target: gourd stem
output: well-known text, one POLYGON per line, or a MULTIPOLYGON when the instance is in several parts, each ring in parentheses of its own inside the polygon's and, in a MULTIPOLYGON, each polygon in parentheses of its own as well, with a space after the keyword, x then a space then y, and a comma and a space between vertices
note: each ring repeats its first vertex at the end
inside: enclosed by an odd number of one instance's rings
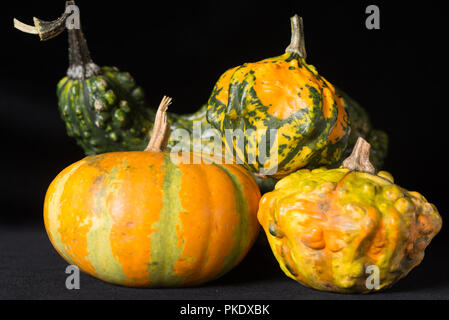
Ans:
POLYGON ((170 126, 167 119, 167 114, 166 114, 168 107, 172 102, 172 98, 164 96, 160 103, 159 107, 158 107, 153 128, 152 135, 150 141, 148 145, 144 151, 151 152, 164 152, 167 146, 170 133, 170 126))
MULTIPOLYGON (((68 13, 64 12, 58 19, 51 21, 45 21, 35 17, 33 18, 34 26, 29 25, 25 24, 14 18, 14 27, 19 30, 26 33, 39 35, 40 39, 43 41, 51 39, 62 33, 65 29, 65 22, 68 17, 68 13)), ((66 2, 66 6, 67 6, 70 1, 66 2)))
POLYGON ((296 15, 291 18, 291 44, 287 47, 286 52, 296 53, 300 58, 306 59, 307 53, 306 55, 304 28, 303 19, 296 14, 296 15))
MULTIPOLYGON (((101 69, 92 61, 86 40, 80 28, 68 29, 69 47, 69 67, 67 71, 67 76, 71 79, 82 80, 97 75, 101 73, 101 69)), ((45 21, 34 17, 34 26, 27 25, 14 18, 14 26, 21 31, 32 34, 38 34, 41 40, 43 41, 51 39, 62 33, 66 27, 66 20, 70 17, 71 13, 66 11, 57 19, 52 21, 45 21)), ((66 1, 66 8, 71 5, 75 5, 75 1, 66 1)))
POLYGON ((351 171, 355 171, 366 172, 371 174, 375 174, 375 167, 371 164, 369 159, 370 155, 370 144, 365 140, 361 137, 359 137, 355 146, 350 156, 342 162, 342 167, 350 170, 351 171))
POLYGON ((100 67, 92 61, 85 37, 80 29, 68 29, 69 53, 69 67, 67 71, 67 76, 71 79, 76 79, 80 80, 90 78, 101 73, 100 67))

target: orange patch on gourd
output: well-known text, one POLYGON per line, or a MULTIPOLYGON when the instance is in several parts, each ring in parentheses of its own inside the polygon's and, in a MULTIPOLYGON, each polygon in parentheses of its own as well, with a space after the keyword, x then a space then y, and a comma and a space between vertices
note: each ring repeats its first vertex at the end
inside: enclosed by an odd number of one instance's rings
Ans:
POLYGON ((307 85, 314 87, 319 91, 319 87, 315 84, 315 77, 305 68, 298 68, 298 60, 294 59, 289 62, 281 61, 277 63, 268 63, 260 62, 253 69, 256 80, 254 86, 257 96, 262 104, 268 108, 268 113, 274 117, 280 119, 285 119, 302 109, 308 108, 313 102, 309 95, 307 85))
POLYGON ((183 173, 180 193, 181 205, 186 212, 180 214, 181 228, 177 237, 186 239, 181 256, 174 266, 175 273, 182 278, 186 278, 185 285, 204 279, 210 279, 216 274, 216 270, 222 269, 224 259, 229 253, 233 245, 232 241, 224 241, 232 231, 232 227, 238 222, 235 207, 234 188, 221 169, 213 165, 205 166, 180 164, 180 169, 183 173), (211 181, 220 181, 219 185, 214 183, 207 183, 211 181), (228 199, 225 204, 221 199, 228 199))

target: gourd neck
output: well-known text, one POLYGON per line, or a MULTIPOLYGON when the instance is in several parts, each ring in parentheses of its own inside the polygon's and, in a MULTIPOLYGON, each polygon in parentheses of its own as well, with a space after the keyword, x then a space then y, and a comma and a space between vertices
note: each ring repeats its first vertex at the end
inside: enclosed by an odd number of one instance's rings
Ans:
POLYGON ((306 59, 307 53, 306 55, 305 43, 304 28, 303 19, 296 14, 295 16, 291 17, 291 40, 290 45, 286 48, 286 52, 293 53, 297 55, 301 58, 306 59))
MULTIPOLYGON (((66 75, 71 79, 80 80, 86 79, 96 75, 101 74, 101 68, 92 61, 86 40, 80 27, 78 28, 68 29, 69 51, 69 67, 66 75)), ((35 34, 39 35, 40 39, 43 41, 51 39, 62 33, 66 28, 66 21, 71 16, 71 12, 67 8, 69 6, 74 6, 76 1, 66 1, 66 11, 57 19, 52 21, 45 21, 34 17, 34 26, 27 25, 14 18, 14 26, 18 29, 26 33, 35 34)))
POLYGON ((375 175, 375 168, 371 163, 369 159, 370 155, 370 144, 365 140, 361 137, 359 137, 356 144, 353 149, 351 155, 346 159, 342 162, 342 167, 350 170, 351 171, 356 171, 369 173, 375 175))
POLYGON ((74 79, 81 80, 90 78, 101 73, 101 70, 99 66, 95 64, 91 58, 86 39, 85 38, 81 29, 68 29, 69 55, 69 67, 67 71, 67 75, 70 79, 74 79))
POLYGON ((170 133, 170 126, 167 119, 167 114, 166 114, 168 107, 172 102, 172 98, 164 96, 159 105, 156 115, 152 132, 151 138, 147 146, 144 151, 149 152, 164 152, 167 146, 170 133))

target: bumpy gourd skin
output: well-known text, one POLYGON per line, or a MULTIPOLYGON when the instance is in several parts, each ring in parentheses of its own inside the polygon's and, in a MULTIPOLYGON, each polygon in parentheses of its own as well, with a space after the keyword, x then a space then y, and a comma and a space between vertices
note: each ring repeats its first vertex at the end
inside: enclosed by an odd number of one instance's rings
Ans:
POLYGON ((274 191, 264 195, 260 203, 258 218, 266 233, 272 250, 282 269, 289 277, 307 286, 320 290, 345 293, 365 293, 387 288, 405 276, 422 261, 425 249, 431 240, 441 229, 442 221, 437 209, 418 193, 408 191, 394 184, 391 175, 381 171, 377 176, 360 172, 350 172, 346 169, 316 169, 311 171, 304 169, 290 175, 278 182, 274 191), (367 267, 375 264, 380 270, 380 286, 376 289, 368 289, 365 282, 370 275, 366 273, 367 267))
MULTIPOLYGON (((74 137, 87 155, 129 150, 134 151, 142 151, 148 143, 155 116, 155 110, 147 106, 143 89, 137 85, 131 75, 127 72, 121 72, 115 67, 101 67, 102 73, 87 79, 75 80, 65 77, 58 84, 57 91, 60 114, 66 125, 68 135, 74 137)), ((187 143, 174 135, 170 136, 168 143, 168 150, 177 145, 185 150, 193 151, 194 144, 198 150, 213 151, 213 139, 210 139, 210 134, 203 137, 193 136, 194 122, 199 121, 204 132, 207 128, 206 115, 206 107, 204 106, 194 113, 185 115, 179 115, 172 113, 167 113, 172 132, 177 129, 183 129, 187 131, 191 138, 187 143)))
MULTIPOLYGON (((228 152, 234 155, 237 162, 242 163, 251 171, 261 173, 263 167, 267 173, 277 166, 277 171, 269 174, 278 178, 307 166, 331 165, 339 161, 347 145, 350 128, 350 123, 344 104, 344 100, 336 96, 334 87, 316 72, 314 67, 308 64, 297 53, 288 52, 281 56, 243 65, 229 70, 222 75, 216 84, 208 103, 207 120, 220 132, 228 152), (260 146, 253 141, 263 142, 258 137, 258 130, 265 136, 269 136, 270 129, 277 129, 278 149, 278 160, 263 164, 258 157, 260 146), (236 139, 226 139, 226 132, 228 130, 241 130, 246 134, 243 149, 236 139)), ((276 154, 274 142, 267 138, 265 142, 267 152, 271 150, 276 154)))
POLYGON ((120 72, 116 67, 101 67, 102 73, 87 79, 79 80, 64 78, 58 83, 57 90, 60 114, 65 123, 68 135, 75 138, 77 142, 84 150, 87 155, 91 155, 106 152, 128 150, 143 150, 149 138, 148 133, 152 127, 155 114, 153 110, 145 107, 144 93, 141 87, 137 86, 131 75, 126 72, 120 72))

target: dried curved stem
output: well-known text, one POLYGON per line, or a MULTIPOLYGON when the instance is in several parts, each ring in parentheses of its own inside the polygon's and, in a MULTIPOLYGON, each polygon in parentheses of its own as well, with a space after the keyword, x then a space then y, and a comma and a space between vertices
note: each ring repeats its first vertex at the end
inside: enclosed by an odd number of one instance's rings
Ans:
MULTIPOLYGON (((66 25, 66 21, 70 14, 65 12, 57 19, 52 21, 45 21, 35 17, 33 18, 34 26, 29 25, 25 24, 14 18, 14 27, 19 30, 26 33, 39 35, 40 39, 43 41, 51 39, 62 33, 65 29, 66 25)), ((66 7, 70 5, 74 5, 76 3, 73 1, 66 1, 66 7)))
POLYGON ((296 15, 291 18, 291 44, 287 47, 286 52, 296 53, 300 58, 306 59, 307 53, 306 55, 304 28, 303 19, 296 14, 296 15))
MULTIPOLYGON (((71 79, 81 80, 90 78, 90 77, 101 74, 101 69, 92 61, 85 37, 80 28, 78 29, 68 29, 69 47, 69 67, 67 71, 67 76, 71 79)), ((51 39, 62 33, 66 28, 66 21, 70 16, 72 14, 66 11, 57 19, 52 21, 45 21, 34 17, 34 26, 25 24, 14 18, 14 25, 17 29, 27 33, 40 35, 39 36, 42 41, 51 39)), ((66 8, 71 5, 75 5, 75 1, 66 1, 66 8)))
POLYGON ((167 115, 166 113, 168 108, 172 101, 172 98, 164 96, 157 110, 152 135, 150 141, 148 145, 144 151, 151 152, 163 152, 167 146, 170 133, 170 125, 168 124, 167 115))
POLYGON ((25 33, 34 34, 39 34, 39 32, 35 26, 31 26, 21 22, 15 18, 13 19, 14 27, 17 29, 25 33))
POLYGON ((369 159, 370 155, 370 145, 367 141, 360 137, 359 137, 355 146, 351 154, 348 158, 343 161, 342 167, 350 170, 355 171, 366 172, 371 174, 375 174, 375 168, 371 163, 369 159))

